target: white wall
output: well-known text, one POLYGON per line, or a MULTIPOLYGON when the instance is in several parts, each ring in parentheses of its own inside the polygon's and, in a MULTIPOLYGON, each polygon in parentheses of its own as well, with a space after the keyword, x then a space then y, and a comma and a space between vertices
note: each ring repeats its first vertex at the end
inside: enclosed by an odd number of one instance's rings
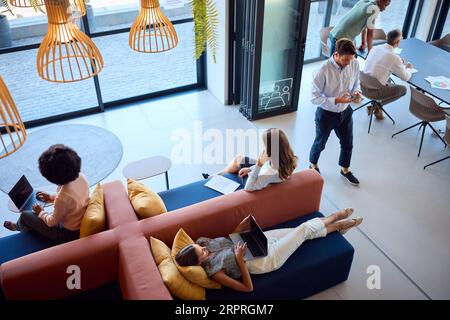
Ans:
POLYGON ((208 49, 207 60, 207 86, 209 91, 223 104, 225 104, 227 94, 228 86, 228 28, 229 16, 228 7, 228 0, 215 0, 216 6, 219 13, 218 42, 218 46, 216 56, 216 63, 214 63, 211 54, 208 49))

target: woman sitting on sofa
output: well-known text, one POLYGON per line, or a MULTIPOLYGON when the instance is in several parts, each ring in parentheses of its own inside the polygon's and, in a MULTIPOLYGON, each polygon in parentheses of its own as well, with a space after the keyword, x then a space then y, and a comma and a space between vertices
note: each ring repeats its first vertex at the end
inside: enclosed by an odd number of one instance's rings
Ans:
MULTIPOLYGON (((292 174, 297 165, 297 159, 290 145, 286 134, 280 129, 271 128, 265 131, 262 135, 262 139, 264 144, 264 148, 257 160, 241 155, 236 156, 230 164, 218 174, 230 173, 239 175, 243 180, 248 176, 245 185, 244 190, 249 191, 254 191, 262 189, 272 183, 280 183, 288 179, 292 174)), ((208 178, 209 174, 203 174, 203 178, 208 178)))
MULTIPOLYGON (((279 269, 303 242, 307 240, 323 237, 330 233, 337 231, 343 234, 350 229, 359 225, 364 220, 360 217, 352 219, 347 219, 354 211, 350 208, 335 213, 327 217, 311 219, 295 228, 289 228, 277 229, 264 232, 268 240, 268 255, 248 261, 244 261, 246 250, 246 244, 234 245, 230 239, 223 237, 212 239, 202 237, 197 240, 195 244, 191 244, 181 249, 175 258, 179 265, 186 266, 199 265, 203 267, 210 278, 222 285, 238 291, 247 292, 253 291, 253 286, 250 274, 263 274, 279 269)), ((232 232, 240 232, 248 228, 249 216, 232 232)))
POLYGON ((51 183, 58 185, 56 194, 52 195, 42 192, 36 193, 37 199, 47 203, 54 203, 54 208, 53 213, 47 213, 39 204, 35 204, 31 211, 23 211, 16 223, 9 221, 4 221, 4 226, 10 230, 15 231, 26 231, 31 229, 39 233, 49 239, 59 243, 67 242, 79 238, 79 233, 80 225, 89 201, 89 185, 84 175, 80 173, 81 163, 81 159, 75 151, 65 145, 55 144, 48 148, 39 158, 39 169, 42 175, 51 183))

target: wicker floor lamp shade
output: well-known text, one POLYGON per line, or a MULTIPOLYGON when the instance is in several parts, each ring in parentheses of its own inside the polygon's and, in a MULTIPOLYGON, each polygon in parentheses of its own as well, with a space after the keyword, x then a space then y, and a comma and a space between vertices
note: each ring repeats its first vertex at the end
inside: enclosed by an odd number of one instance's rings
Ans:
POLYGON ((164 15, 160 7, 159 0, 141 0, 141 5, 140 12, 138 16, 131 27, 129 37, 129 44, 132 49, 139 52, 150 53, 155 53, 167 51, 176 47, 178 43, 178 39, 176 31, 169 19, 164 15))
MULTIPOLYGON (((31 2, 32 0, 9 0, 10 5, 16 7, 22 8, 26 8, 33 7, 33 6, 31 2)), ((35 4, 38 6, 40 6, 44 4, 44 0, 35 0, 35 4)))
POLYGON ((86 34, 81 31, 75 23, 69 9, 70 5, 69 0, 44 0, 48 18, 48 31, 39 48, 37 56, 37 68, 39 76, 45 80, 53 82, 73 82, 83 80, 91 77, 99 73, 103 67, 103 59, 98 49, 94 43, 86 34))
POLYGON ((0 132, 1 147, 0 150, 0 159, 14 152, 22 146, 26 139, 26 132, 25 127, 22 121, 15 104, 8 89, 1 76, 0 77, 0 128, 2 132, 0 132))

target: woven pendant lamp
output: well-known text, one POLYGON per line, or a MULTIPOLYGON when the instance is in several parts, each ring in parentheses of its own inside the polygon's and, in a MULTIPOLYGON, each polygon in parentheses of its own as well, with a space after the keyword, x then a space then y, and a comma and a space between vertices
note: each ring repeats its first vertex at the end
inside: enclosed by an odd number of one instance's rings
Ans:
POLYGON ((176 31, 174 27, 167 17, 163 13, 160 7, 159 0, 141 0, 141 5, 140 12, 138 16, 131 27, 129 37, 129 44, 132 49, 139 52, 150 53, 155 53, 167 51, 176 47, 178 43, 178 39, 176 31))
MULTIPOLYGON (((14 7, 23 8, 28 8, 33 7, 32 3, 31 2, 32 0, 9 0, 10 5, 14 7)), ((86 13, 86 9, 85 5, 84 0, 69 0, 70 4, 76 8, 81 14, 83 17, 86 13)), ((39 6, 43 6, 44 4, 44 0, 34 0, 35 1, 35 5, 39 6)))
MULTIPOLYGON (((14 7, 23 8, 28 8, 33 7, 29 0, 9 0, 10 5, 14 7)), ((34 0, 36 1, 36 5, 39 6, 44 5, 44 0, 34 0)))
POLYGON ((0 148, 0 159, 5 157, 11 154, 20 148, 24 143, 26 139, 26 132, 25 128, 12 97, 1 76, 0 77, 0 129, 6 131, 5 135, 0 132, 1 147, 0 148))
POLYGON ((103 59, 98 49, 92 40, 84 33, 79 29, 71 15, 70 5, 69 0, 44 0, 48 18, 48 31, 39 48, 37 56, 37 68, 39 76, 46 81, 67 83, 86 79, 98 74, 103 69, 103 59))

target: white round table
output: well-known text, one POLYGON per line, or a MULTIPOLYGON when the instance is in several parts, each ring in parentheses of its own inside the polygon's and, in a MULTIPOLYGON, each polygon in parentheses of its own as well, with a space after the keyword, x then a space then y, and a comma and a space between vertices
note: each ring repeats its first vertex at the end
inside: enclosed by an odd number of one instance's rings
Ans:
POLYGON ((171 161, 167 157, 161 156, 152 156, 127 164, 123 169, 123 176, 128 179, 141 180, 155 176, 160 174, 165 173, 166 185, 167 190, 169 190, 169 186, 168 171, 171 166, 171 161))

